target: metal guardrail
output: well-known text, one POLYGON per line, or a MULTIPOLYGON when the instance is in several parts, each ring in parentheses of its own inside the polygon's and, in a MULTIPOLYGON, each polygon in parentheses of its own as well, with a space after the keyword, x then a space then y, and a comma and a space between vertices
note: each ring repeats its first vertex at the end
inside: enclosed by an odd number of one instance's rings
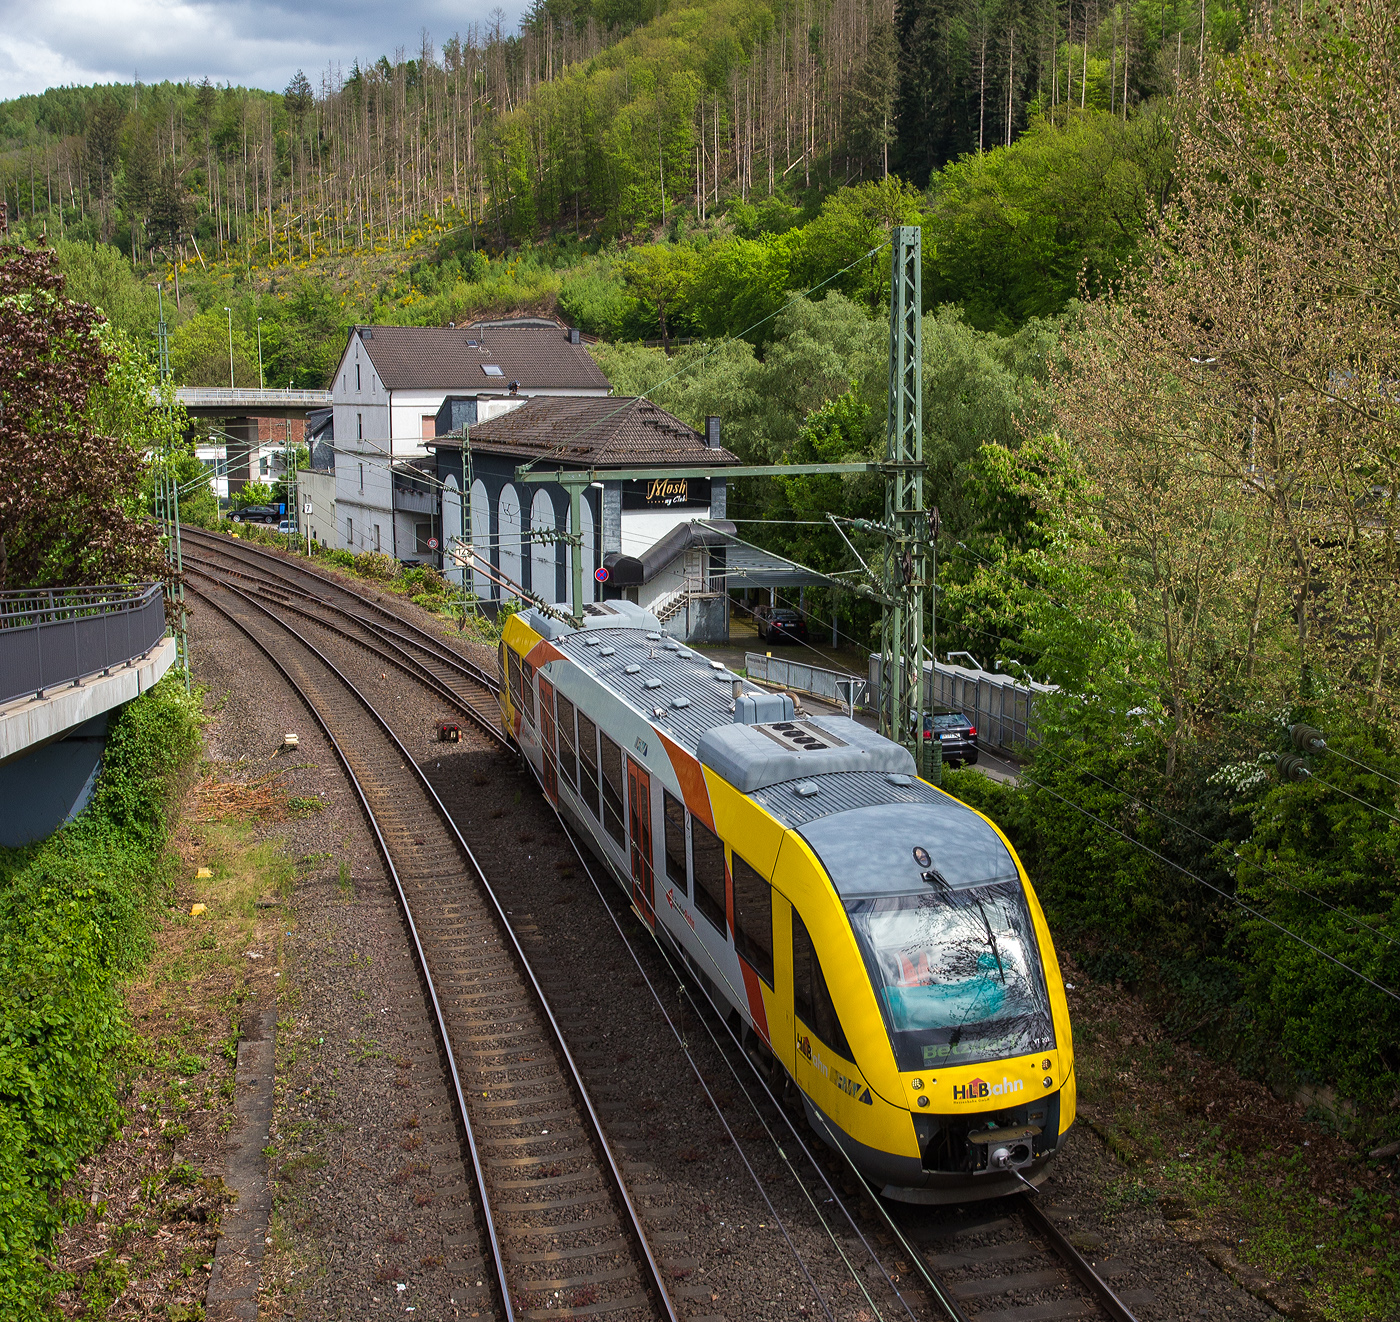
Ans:
POLYGON ((805 693, 843 707, 849 712, 856 706, 865 705, 868 681, 862 676, 754 653, 745 653, 745 668, 749 677, 778 687, 805 693))
POLYGON ((203 387, 181 387, 176 390, 177 402, 187 407, 210 407, 227 406, 240 408, 271 407, 304 407, 314 408, 331 407, 333 393, 329 390, 203 387))
POLYGON ((150 651, 167 631, 162 586, 158 585, 108 585, 93 587, 26 590, 0 593, 0 703, 27 696, 43 697, 46 690, 68 685, 90 674, 108 671, 150 651))
MULTIPOLYGON (((924 667, 925 698, 928 704, 958 709, 977 727, 979 743, 1011 752, 1022 751, 1036 744, 1035 707, 1037 695, 1056 691, 1055 687, 1017 678, 1009 674, 927 661, 924 667)), ((871 655, 869 665, 871 703, 878 708, 881 676, 880 657, 871 655)))

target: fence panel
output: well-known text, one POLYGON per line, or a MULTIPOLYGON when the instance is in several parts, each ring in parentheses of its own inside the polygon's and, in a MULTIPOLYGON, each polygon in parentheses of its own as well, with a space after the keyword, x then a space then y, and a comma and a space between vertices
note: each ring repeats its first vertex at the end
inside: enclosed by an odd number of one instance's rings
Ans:
POLYGON ((131 587, 119 586, 0 593, 0 702, 35 694, 126 662, 149 651, 167 631, 161 584, 131 587))

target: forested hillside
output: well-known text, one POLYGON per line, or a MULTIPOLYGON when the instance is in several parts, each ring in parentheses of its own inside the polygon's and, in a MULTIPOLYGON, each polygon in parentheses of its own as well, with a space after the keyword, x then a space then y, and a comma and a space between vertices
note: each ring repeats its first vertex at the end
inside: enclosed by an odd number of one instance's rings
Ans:
POLYGON ((413 236, 424 217, 467 226, 496 248, 568 228, 576 235, 627 236, 687 208, 703 220, 727 200, 820 192, 896 170, 921 189, 933 170, 967 152, 1014 141, 1042 117, 1064 121, 1070 110, 1096 108, 1120 117, 1192 75, 1205 48, 1228 50, 1244 29, 1243 10, 1221 1, 1084 8, 1074 1, 906 0, 896 12, 892 0, 676 0, 651 7, 542 0, 514 34, 496 25, 361 65, 297 75, 282 93, 200 84, 60 88, 0 105, 0 188, 7 218, 58 237, 114 243, 136 261, 227 252, 292 260, 413 236))

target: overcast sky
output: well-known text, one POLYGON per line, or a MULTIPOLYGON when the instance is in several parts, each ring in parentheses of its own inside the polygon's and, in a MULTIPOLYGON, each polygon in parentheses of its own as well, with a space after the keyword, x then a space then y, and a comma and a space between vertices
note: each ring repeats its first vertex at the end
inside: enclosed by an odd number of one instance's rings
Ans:
POLYGON ((41 91, 50 86, 131 80, 136 73, 144 83, 202 78, 281 91, 298 67, 319 87, 320 73, 332 62, 348 68, 352 60, 371 61, 400 47, 415 54, 424 28, 436 44, 478 22, 485 23, 498 6, 506 13, 505 27, 512 31, 526 5, 519 0, 399 0, 392 4, 365 0, 125 0, 0 0, 0 99, 41 91))

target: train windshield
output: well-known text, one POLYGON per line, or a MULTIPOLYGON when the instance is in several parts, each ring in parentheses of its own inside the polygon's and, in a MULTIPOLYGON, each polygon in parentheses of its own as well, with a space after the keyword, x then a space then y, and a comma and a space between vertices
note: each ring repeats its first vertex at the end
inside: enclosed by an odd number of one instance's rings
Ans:
POLYGON ((1054 1030, 1035 933, 1019 880, 955 890, 943 887, 917 894, 852 898, 846 905, 890 1031, 900 1070, 929 1068, 947 1063, 965 1064, 1046 1050, 1054 1045, 1054 1030))

